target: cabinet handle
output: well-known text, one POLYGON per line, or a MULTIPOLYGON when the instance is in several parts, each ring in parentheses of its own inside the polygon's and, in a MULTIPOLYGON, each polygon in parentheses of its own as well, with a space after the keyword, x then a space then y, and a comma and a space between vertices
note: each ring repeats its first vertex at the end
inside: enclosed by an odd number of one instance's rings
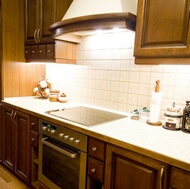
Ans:
POLYGON ((37 43, 40 43, 40 30, 41 32, 40 27, 37 31, 37 36, 36 34, 37 38, 37 43))
POLYGON ((11 114, 11 120, 13 124, 14 122, 14 121, 13 117, 14 111, 12 111, 11 114))
POLYGON ((39 53, 43 53, 42 49, 41 51, 40 49, 39 53))
POLYGON ((51 53, 51 50, 48 49, 47 52, 50 53, 51 53))
POLYGON ((93 167, 91 170, 92 173, 95 173, 96 171, 95 167, 94 169, 93 167))
POLYGON ((28 51, 25 51, 25 54, 28 54, 28 51))
POLYGON ((94 152, 97 151, 97 147, 92 147, 92 151, 94 152))
POLYGON ((31 140, 32 142, 35 141, 35 138, 32 138, 31 140))
POLYGON ((32 121, 31 126, 34 126, 36 124, 33 122, 32 121))
POLYGON ((37 28, 34 32, 34 39, 36 43, 38 43, 36 35, 37 31, 37 28))
POLYGON ((162 183, 164 171, 164 167, 162 165, 160 172, 160 189, 162 189, 162 183))

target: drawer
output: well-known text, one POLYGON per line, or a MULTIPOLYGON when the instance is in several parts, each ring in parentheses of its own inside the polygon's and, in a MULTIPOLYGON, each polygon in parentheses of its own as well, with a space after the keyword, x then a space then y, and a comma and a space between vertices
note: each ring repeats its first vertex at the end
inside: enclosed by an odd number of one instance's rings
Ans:
POLYGON ((99 160, 104 161, 105 146, 105 142, 102 141, 91 137, 89 137, 88 150, 88 155, 89 155, 99 160))
POLYGON ((39 132, 39 119, 33 116, 31 116, 30 126, 31 130, 38 132, 39 132))
POLYGON ((185 171, 174 167, 172 167, 170 177, 170 188, 181 189, 185 189, 189 188, 190 184, 190 172, 185 171))
POLYGON ((37 147, 38 147, 39 139, 39 134, 37 132, 33 131, 31 131, 31 145, 37 147))
POLYGON ((88 175, 89 177, 95 179, 93 180, 101 181, 99 182, 103 183, 103 174, 104 166, 103 162, 102 162, 90 157, 88 157, 88 175))

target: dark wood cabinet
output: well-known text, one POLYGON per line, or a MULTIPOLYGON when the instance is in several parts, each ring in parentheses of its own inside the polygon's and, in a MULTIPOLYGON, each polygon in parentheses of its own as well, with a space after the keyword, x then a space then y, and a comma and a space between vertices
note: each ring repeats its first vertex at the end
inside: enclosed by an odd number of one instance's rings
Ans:
POLYGON ((115 188, 124 189, 132 189, 130 188, 140 189, 144 188, 149 189, 161 189, 159 188, 166 189, 167 187, 167 164, 163 163, 147 157, 125 149, 109 144, 107 144, 106 151, 105 175, 104 185, 104 189, 117 189, 115 188))
POLYGON ((104 180, 104 165, 105 155, 106 143, 100 140, 90 137, 89 136, 88 147, 88 165, 87 172, 88 176, 87 177, 87 189, 102 189, 102 187, 104 180))
POLYGON ((186 189, 190 187, 190 172, 185 171, 181 169, 175 167, 171 167, 171 169, 169 181, 169 188, 172 189, 186 189))
POLYGON ((31 116, 30 123, 31 134, 30 138, 31 150, 31 187, 36 189, 40 188, 39 184, 40 184, 38 180, 38 168, 39 164, 38 163, 39 145, 39 119, 37 117, 31 116))
POLYGON ((7 168, 13 172, 23 181, 28 184, 30 184, 30 140, 29 142, 30 134, 30 115, 26 114, 23 112, 16 110, 11 107, 3 105, 3 163, 7 168))
POLYGON ((161 0, 157 1, 151 0, 138 0, 137 20, 136 29, 135 44, 134 53, 135 59, 135 63, 140 64, 145 64, 149 63, 153 64, 172 63, 190 63, 190 29, 189 18, 190 14, 189 12, 190 4, 190 0, 178 1, 180 0, 161 0))
POLYGON ((2 106, 0 103, 0 124, 1 122, 0 131, 0 163, 2 163, 3 155, 3 129, 2 125, 3 121, 3 113, 2 106))
MULTIPOLYGON (((56 62, 57 59, 62 62, 74 63, 76 62, 76 57, 69 58, 66 56, 62 56, 58 58, 56 56, 57 45, 56 41, 52 38, 51 33, 49 30, 50 25, 56 22, 61 20, 64 15, 72 2, 72 0, 25 0, 25 54, 25 58, 27 62, 35 61, 48 62, 56 62)), ((67 46, 64 46, 64 47, 63 51, 67 51, 67 46)), ((74 43, 70 43, 74 46, 76 46, 76 44, 74 43)), ((64 55, 66 54, 61 54, 64 55)))

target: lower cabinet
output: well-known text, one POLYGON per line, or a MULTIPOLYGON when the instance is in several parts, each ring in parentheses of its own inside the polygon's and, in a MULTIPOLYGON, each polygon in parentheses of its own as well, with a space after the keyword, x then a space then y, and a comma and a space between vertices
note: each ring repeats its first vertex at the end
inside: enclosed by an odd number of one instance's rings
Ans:
POLYGON ((157 161, 153 159, 122 148, 109 144, 107 144, 106 151, 105 174, 104 185, 104 189, 133 189, 131 188, 138 189, 164 189, 168 188, 167 185, 167 171, 168 167, 167 164, 157 161))
POLYGON ((2 125, 3 119, 3 110, 2 112, 3 108, 2 110, 2 104, 0 104, 0 124, 1 122, 0 131, 0 163, 2 163, 3 153, 3 143, 2 145, 3 141, 3 129, 2 125))
POLYGON ((190 188, 190 172, 185 171, 181 169, 175 167, 171 167, 171 171, 169 175, 170 175, 169 180, 169 189, 186 189, 190 188))
POLYGON ((23 181, 27 184, 30 184, 30 131, 30 116, 27 114, 23 112, 16 110, 11 107, 3 105, 3 159, 3 165, 13 172, 14 173, 23 181))

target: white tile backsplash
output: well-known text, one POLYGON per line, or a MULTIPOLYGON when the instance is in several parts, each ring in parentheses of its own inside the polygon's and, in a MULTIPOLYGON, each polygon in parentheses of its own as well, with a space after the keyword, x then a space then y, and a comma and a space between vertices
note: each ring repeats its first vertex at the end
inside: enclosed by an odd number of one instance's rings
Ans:
POLYGON ((121 33, 108 34, 104 34, 93 36, 89 36, 83 37, 81 44, 78 45, 77 60, 77 65, 55 64, 47 64, 47 78, 51 80, 54 89, 58 89, 65 93, 69 99, 81 102, 121 111, 130 111, 144 107, 150 107, 151 98, 151 94, 155 87, 155 81, 159 79, 161 83, 160 87, 163 94, 161 106, 161 116, 162 118, 167 105, 171 105, 173 101, 182 106, 183 109, 186 100, 190 98, 190 66, 184 65, 135 65, 134 63, 133 50, 135 33, 131 32, 119 32, 121 33))

